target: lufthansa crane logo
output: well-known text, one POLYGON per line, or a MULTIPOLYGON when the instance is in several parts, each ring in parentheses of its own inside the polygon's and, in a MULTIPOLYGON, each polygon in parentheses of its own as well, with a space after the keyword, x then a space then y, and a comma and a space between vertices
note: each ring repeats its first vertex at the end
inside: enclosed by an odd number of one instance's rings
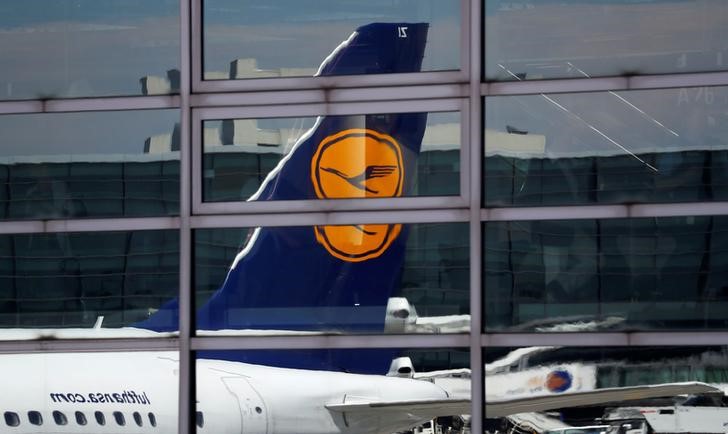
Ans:
POLYGON ((545 383, 546 388, 550 391, 555 393, 559 393, 564 392, 572 386, 573 382, 573 376, 568 371, 564 370, 554 370, 547 375, 545 383))
MULTIPOLYGON (((371 197, 396 197, 402 194, 404 171, 401 147, 393 137, 368 129, 347 129, 324 138, 320 143, 312 159, 311 166, 311 180, 318 198, 325 199, 371 197)), ((342 226, 315 226, 315 233, 317 241, 324 246, 329 253, 338 258, 350 262, 359 262, 378 257, 384 253, 401 231, 401 224, 366 224, 342 226)))

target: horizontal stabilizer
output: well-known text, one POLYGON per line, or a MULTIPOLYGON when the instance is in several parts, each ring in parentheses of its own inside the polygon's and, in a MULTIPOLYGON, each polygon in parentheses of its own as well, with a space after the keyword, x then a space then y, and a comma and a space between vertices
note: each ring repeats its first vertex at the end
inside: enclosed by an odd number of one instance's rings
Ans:
POLYGON ((511 399, 487 400, 485 412, 487 418, 496 418, 524 412, 537 412, 564 408, 606 404, 662 397, 666 397, 687 394, 700 394, 721 392, 721 390, 707 384, 698 382, 686 382, 684 383, 673 383, 639 386, 601 389, 589 391, 543 396, 511 399))

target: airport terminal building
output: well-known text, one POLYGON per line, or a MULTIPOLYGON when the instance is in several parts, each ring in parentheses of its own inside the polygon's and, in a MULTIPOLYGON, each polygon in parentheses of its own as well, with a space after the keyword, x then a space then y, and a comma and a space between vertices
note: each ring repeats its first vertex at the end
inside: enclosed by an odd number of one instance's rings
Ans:
MULTIPOLYGON (((213 362, 385 376, 393 359, 408 356, 420 378, 435 384, 458 380, 462 399, 470 399, 469 415, 439 423, 453 432, 495 431, 500 417, 485 417, 488 400, 697 380, 728 389, 728 4, 721 0, 111 0, 6 0, 0 10, 0 383, 19 367, 66 356, 102 358, 110 366, 143 368, 168 359, 176 389, 165 395, 169 415, 101 407, 105 425, 72 405, 63 389, 36 408, 1 409, 0 431, 57 424, 86 433, 95 424, 137 432, 214 432, 216 414, 204 403, 213 362)), ((241 403, 241 433, 279 433, 264 404, 254 405, 249 416, 241 403)), ((336 432, 356 432, 344 418, 336 432)), ((127 401, 141 402, 130 385, 127 401)), ((149 385, 146 401, 158 403, 149 385)), ((56 384, 49 369, 43 384, 56 384)), ((69 364, 67 376, 82 375, 69 364)))

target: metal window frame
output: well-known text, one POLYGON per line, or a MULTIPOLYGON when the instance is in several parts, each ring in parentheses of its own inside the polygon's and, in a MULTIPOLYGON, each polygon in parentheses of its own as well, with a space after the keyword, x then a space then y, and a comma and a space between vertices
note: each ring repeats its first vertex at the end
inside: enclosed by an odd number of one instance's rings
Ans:
POLYGON ((654 331, 632 332, 606 332, 520 333, 485 333, 480 336, 481 344, 485 347, 524 347, 539 346, 598 347, 628 347, 691 346, 728 346, 728 331, 718 331, 706 330, 704 331, 654 331))
POLYGON ((471 392, 471 431, 475 433, 483 432, 485 391, 485 384, 482 343, 480 337, 483 321, 483 301, 482 262, 483 248, 482 225, 480 219, 483 171, 482 163, 484 150, 483 107, 482 99, 480 95, 482 43, 481 36, 484 32, 483 14, 481 10, 482 4, 481 0, 472 0, 469 13, 471 30, 470 39, 470 55, 469 122, 470 148, 469 159, 469 197, 470 271, 470 311, 471 315, 470 342, 471 392))
POLYGON ((217 215, 200 215, 191 217, 191 227, 195 229, 228 228, 278 227, 287 226, 343 225, 358 224, 391 224, 400 223, 404 224, 431 223, 464 223, 469 222, 469 214, 467 210, 459 209, 441 209, 437 210, 384 210, 362 211, 343 211, 334 213, 316 212, 300 214, 278 213, 255 214, 217 215))
POLYGON ((192 91, 190 73, 192 60, 190 55, 195 34, 191 24, 196 20, 190 0, 179 0, 180 18, 180 186, 180 221, 179 286, 179 368, 178 411, 178 430, 179 434, 196 432, 195 415, 196 390, 195 381, 196 366, 190 344, 192 332, 193 299, 191 263, 192 259, 192 241, 191 216, 192 212, 191 193, 192 186, 190 178, 191 168, 191 147, 192 113, 190 100, 192 91))
POLYGON ((394 100, 377 102, 343 103, 328 103, 275 106, 200 108, 193 110, 192 141, 193 214, 266 213, 282 212, 297 213, 386 209, 423 209, 464 208, 469 200, 469 182, 470 176, 467 164, 471 147, 466 128, 470 127, 471 121, 467 99, 433 99, 416 101, 406 100, 394 100), (203 124, 206 120, 327 116, 364 114, 371 113, 405 113, 415 111, 440 112, 459 112, 461 129, 460 164, 460 194, 452 196, 431 196, 387 198, 249 202, 244 201, 228 202, 203 202, 202 196, 203 180, 202 165, 203 149, 203 124))
POLYGON ((102 96, 89 98, 18 100, 0 101, 0 115, 102 111, 179 109, 181 136, 180 215, 172 217, 114 218, 0 221, 0 234, 18 234, 144 230, 180 230, 180 332, 157 338, 0 341, 0 353, 69 352, 177 351, 180 362, 178 417, 179 433, 195 432, 195 351, 212 349, 349 348, 469 348, 472 373, 472 432, 482 432, 484 387, 482 350, 489 347, 516 347, 549 345, 614 347, 618 346, 727 345, 728 330, 555 333, 482 332, 483 300, 482 275, 483 222, 493 221, 598 219, 728 215, 728 202, 615 204, 532 207, 482 207, 483 98, 494 96, 728 86, 728 72, 686 73, 502 82, 482 82, 483 41, 482 0, 461 0, 461 70, 416 73, 326 77, 298 77, 202 81, 202 0, 180 0, 180 91, 178 95, 140 96, 102 96), (469 224, 471 333, 443 335, 373 335, 255 336, 228 337, 194 336, 192 328, 192 230, 204 228, 344 224, 364 221, 390 223, 460 222, 469 224), (201 157, 201 121, 219 116, 261 116, 381 113, 387 111, 422 111, 422 106, 439 107, 457 102, 461 117, 461 190, 459 196, 333 201, 297 201, 286 205, 231 203, 202 203, 196 195, 201 194, 201 172, 195 169, 201 157))
POLYGON ((468 81, 471 62, 469 58, 471 28, 468 20, 470 9, 470 0, 459 0, 461 25, 460 30, 460 70, 432 71, 413 73, 314 77, 280 77, 251 79, 203 80, 204 67, 203 52, 203 0, 190 0, 192 4, 192 13, 193 17, 191 31, 193 36, 191 49, 192 53, 192 88, 195 93, 216 92, 227 92, 294 89, 326 89, 347 88, 367 86, 389 86, 418 84, 422 85, 468 81))
POLYGON ((654 75, 622 76, 617 76, 539 80, 489 82, 481 84, 481 96, 495 96, 586 92, 639 90, 660 89, 672 89, 686 87, 709 87, 728 86, 728 71, 726 72, 689 73, 674 73, 654 75))
POLYGON ((174 109, 179 108, 181 104, 179 95, 161 95, 157 96, 100 97, 73 99, 24 100, 20 101, 0 101, 0 115, 14 114, 53 113, 99 111, 146 110, 153 109, 174 109))
POLYGON ((179 217, 158 217, 128 218, 116 217, 118 218, 90 219, 38 220, 13 220, 0 222, 0 235, 13 234, 58 233, 102 232, 145 230, 169 230, 181 228, 179 217))
POLYGON ((715 216, 728 215, 728 202, 687 202, 679 203, 663 204, 659 203, 602 205, 562 206, 495 208, 481 209, 480 214, 481 221, 518 221, 600 219, 633 218, 679 217, 696 216, 715 216))

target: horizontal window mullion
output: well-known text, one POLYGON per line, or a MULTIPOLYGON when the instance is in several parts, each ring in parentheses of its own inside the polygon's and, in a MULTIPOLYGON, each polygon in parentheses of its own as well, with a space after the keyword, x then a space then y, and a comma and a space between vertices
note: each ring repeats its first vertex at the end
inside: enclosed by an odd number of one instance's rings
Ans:
POLYGON ((242 118, 273 117, 314 116, 395 113, 402 113, 427 111, 431 112, 440 111, 458 111, 462 109, 462 100, 457 98, 441 99, 410 100, 399 98, 387 101, 347 102, 333 102, 321 101, 317 103, 270 105, 223 107, 201 107, 194 110, 194 121, 242 118))
POLYGON ((469 213, 467 209, 455 209, 453 210, 406 210, 368 211, 325 213, 308 213, 300 214, 290 213, 246 215, 220 215, 198 216, 192 217, 191 224, 193 228, 239 227, 284 226, 337 225, 355 224, 366 223, 370 224, 383 223, 421 223, 462 222, 467 221, 469 213))
POLYGON ((278 91, 260 91, 225 93, 204 93, 191 96, 191 105, 198 108, 209 107, 234 106, 268 106, 278 104, 296 104, 339 103, 369 101, 380 101, 410 99, 414 100, 425 99, 458 98, 467 96, 467 86, 460 84, 445 84, 441 85, 423 85, 388 87, 300 90, 278 91))
POLYGON ((724 345, 728 340, 728 331, 699 331, 697 332, 629 332, 543 333, 487 333, 481 335, 481 344, 485 347, 519 347, 542 346, 638 346, 665 346, 688 345, 692 346, 715 345, 724 345))
POLYGON ((78 352, 104 352, 149 351, 176 351, 179 347, 179 340, 175 337, 161 337, 159 338, 129 338, 107 339, 66 339, 50 338, 46 340, 41 339, 25 341, 0 341, 0 354, 17 353, 32 353, 41 352, 45 353, 78 352))
POLYGON ((155 230, 176 229, 180 226, 178 217, 150 217, 146 218, 122 218, 55 220, 3 221, 0 225, 0 234, 48 233, 77 232, 114 231, 139 230, 155 230))
POLYGON ((200 80, 195 83, 194 89, 197 93, 212 92, 230 92, 268 90, 323 89, 377 86, 386 86, 438 84, 452 82, 467 82, 467 74, 461 71, 434 71, 427 72, 349 76, 289 77, 234 80, 200 80))
POLYGON ((236 336, 220 337, 208 336, 191 338, 191 347, 192 351, 209 350, 258 349, 346 349, 375 348, 441 348, 468 347, 470 342, 469 336, 465 334, 441 335, 322 335, 306 334, 308 335, 274 336, 236 336))
POLYGON ((728 215, 728 202, 689 202, 687 203, 659 204, 602 205, 535 207, 491 208, 481 209, 481 220, 488 221, 535 220, 578 219, 638 218, 692 216, 728 215))
POLYGON ((379 198, 355 199, 313 200, 289 201, 228 202, 208 202, 202 203, 194 210, 194 214, 218 214, 239 213, 244 214, 310 212, 342 212, 360 210, 364 211, 391 210, 443 209, 466 208, 467 201, 459 196, 434 196, 432 197, 379 198))
POLYGON ((607 77, 605 78, 591 78, 540 80, 531 80, 507 82, 492 82, 481 85, 481 93, 486 96, 515 95, 550 93, 583 92, 614 90, 624 90, 628 89, 629 81, 624 77, 607 77))
POLYGON ((531 80, 500 82, 490 82, 481 84, 481 94, 486 96, 519 95, 549 93, 593 92, 600 91, 618 91, 669 88, 713 86, 728 86, 728 72, 710 72, 708 73, 696 73, 626 76, 565 79, 531 80))
POLYGON ((30 100, 24 101, 12 101, 0 102, 0 114, 41 113, 49 113, 95 111, 135 110, 176 108, 180 107, 180 97, 175 95, 158 96, 118 97, 83 98, 73 99, 30 100))

